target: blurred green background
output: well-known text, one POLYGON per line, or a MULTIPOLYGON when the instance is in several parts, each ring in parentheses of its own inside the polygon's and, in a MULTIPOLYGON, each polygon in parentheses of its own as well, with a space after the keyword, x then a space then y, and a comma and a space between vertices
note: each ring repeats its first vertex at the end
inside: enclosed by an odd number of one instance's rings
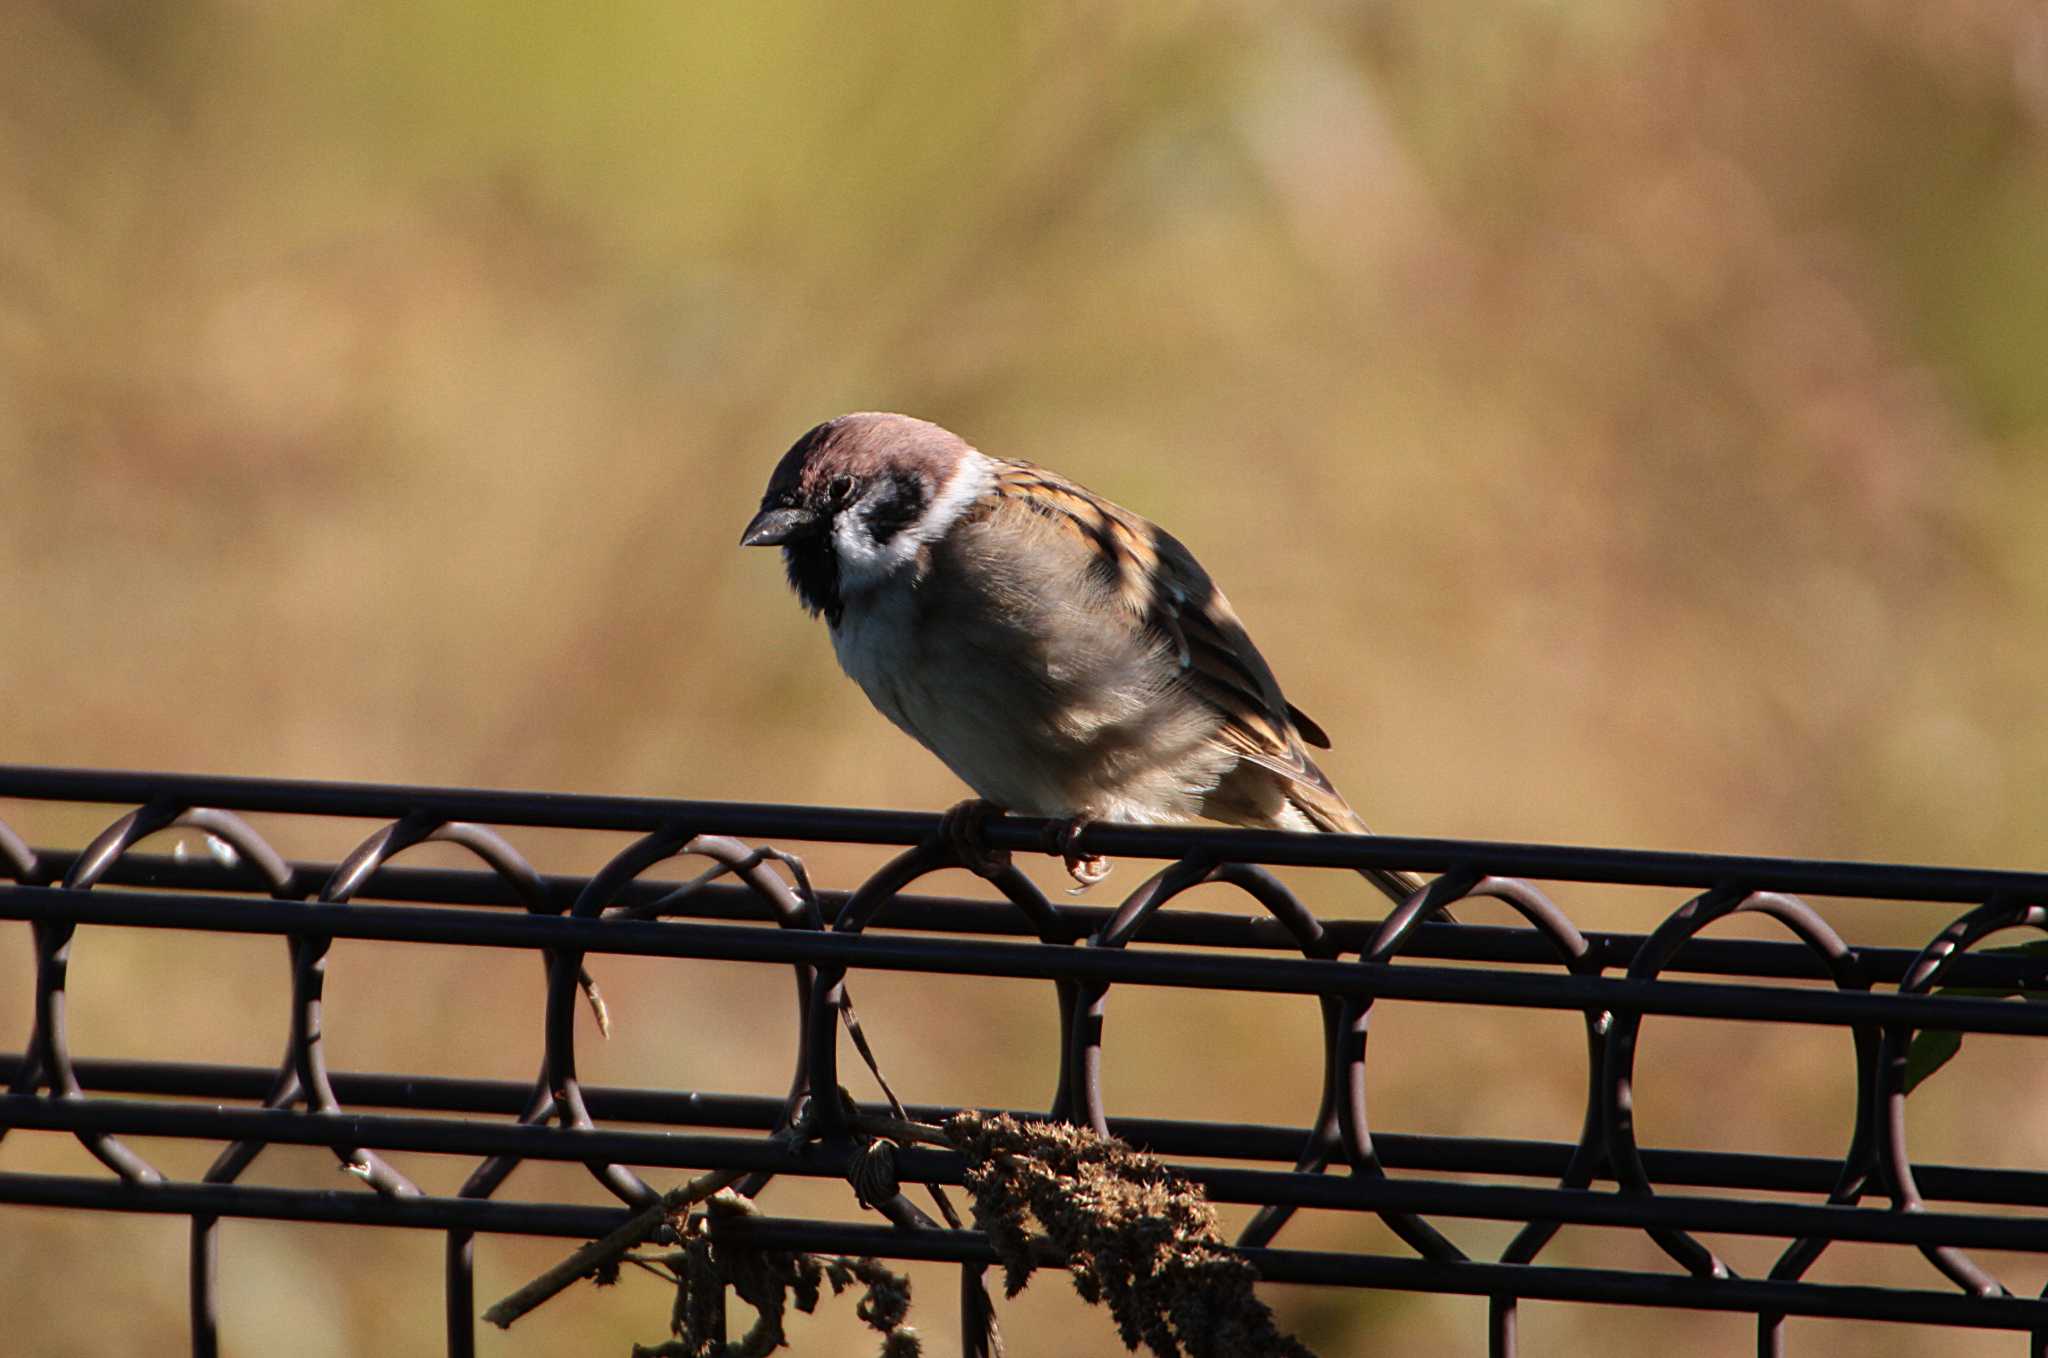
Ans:
MULTIPOLYGON (((1045 462, 1172 527, 1223 582, 1296 700, 1334 733, 1330 774, 1386 832, 2044 867, 2048 739, 2038 718, 2048 622, 2048 13, 2030 0, 1683 0, 1265 6, 520 4, 11 0, 0 7, 0 754, 6 761, 936 808, 963 789, 865 706, 766 555, 733 547, 774 458, 810 423, 851 408, 901 409, 941 421, 991 452, 1045 462)), ((440 1342, 437 1239, 230 1222, 222 1249, 229 1352, 425 1352, 440 1342)), ((1637 1104, 1648 1143, 1832 1154, 1845 1142, 1853 1083, 1842 1033, 1653 1021, 1637 1104)), ((1583 1094, 1576 1019, 1393 1007, 1376 1019, 1374 1118, 1391 1129, 1572 1138, 1583 1094)), ((99 930, 79 941, 73 1019, 80 1052, 274 1062, 286 995, 280 948, 99 930)), ((8 1210, 0 1252, 11 1348, 52 1354, 183 1345, 183 1223, 8 1210)), ((531 1077, 540 982, 527 962, 340 948, 330 984, 336 1065, 531 1077)), ((1316 1096, 1312 1005, 1119 994, 1110 1072, 1116 1110, 1301 1122, 1316 1096)), ((589 1079, 767 1092, 784 1085, 791 1023, 786 976, 611 960, 601 972, 622 1024, 589 1079)), ((862 977, 863 1014, 906 1098, 1036 1106, 1049 1087, 1052 1004, 1036 987, 862 977)), ((2025 1045, 1980 1038, 1915 1101, 1916 1154, 2042 1168, 2048 1064, 2025 1045)), ((1481 1301, 1272 1289, 1283 1320, 1325 1353, 1483 1352, 1481 1301)), ((1752 1343, 1742 1317, 1529 1306, 1526 1351, 1728 1353, 1752 1343)), ((559 1301, 483 1351, 613 1353, 662 1335, 667 1298, 632 1281, 559 1301)), ((1014 1354, 1119 1352, 1109 1321, 1049 1277, 1004 1311, 1014 1354)), ((1836 1352, 2006 1353, 2016 1338, 1799 1323, 1792 1342, 1836 1352)), ((1827 913, 1853 940, 1918 945, 1943 913, 1845 904, 1827 913)), ((1917 1255, 1837 1248, 1814 1277, 1937 1287, 1917 1255)), ((1561 892, 1587 927, 1649 928, 1679 897, 1561 892)), ((549 1242, 482 1241, 478 1295, 495 1298, 559 1254, 549 1242)), ((25 928, 1 928, 0 1026, 27 1033, 31 969, 25 928)), ((81 843, 108 812, 0 806, 37 843, 81 843)), ((1544 1261, 1658 1266, 1641 1240, 1565 1234, 1544 1261)), ((1400 1249, 1375 1224, 1304 1219, 1280 1243, 1400 1249)), ((803 1354, 865 1352, 843 1303, 794 1331, 803 1354)), ((75 1145, 16 1135, 0 1168, 87 1172, 75 1145)), ((544 867, 588 867, 617 844, 523 836, 544 867)), ((917 1274, 937 1353, 955 1344, 950 1279, 917 1274)), ((331 1159, 275 1151, 252 1178, 335 1183, 331 1159)), ((596 1198, 581 1174, 526 1169, 506 1192, 596 1198)), ((1305 881, 1331 914, 1378 910, 1356 881, 1305 881)), ((777 1210, 848 1212, 845 1188, 789 1186, 777 1210)), ((1768 1268, 1770 1242, 1719 1241, 1745 1273, 1768 1268)), ((162 1165, 196 1174, 208 1148, 149 1144, 162 1165)), ((873 858, 818 854, 820 877, 847 883, 873 858)), ((2018 1291, 2040 1290, 2039 1260, 1995 1260, 2018 1291)), ((1458 1239, 1497 1252, 1507 1232, 1462 1222, 1458 1239)), ((445 1192, 462 1167, 405 1163, 445 1192)))

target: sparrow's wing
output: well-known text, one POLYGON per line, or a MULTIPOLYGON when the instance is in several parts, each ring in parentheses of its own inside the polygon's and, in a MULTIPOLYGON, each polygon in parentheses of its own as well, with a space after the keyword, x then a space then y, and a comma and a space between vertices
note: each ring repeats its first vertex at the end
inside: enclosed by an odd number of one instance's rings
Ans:
POLYGON ((1321 829, 1364 829, 1302 745, 1305 740, 1326 749, 1329 740, 1317 724, 1286 701, 1275 677, 1225 597, 1184 545, 1149 521, 1085 491, 1055 473, 1027 463, 999 461, 992 495, 1001 509, 1027 509, 1072 534, 1094 571, 1118 594, 1130 622, 1162 640, 1179 665, 1186 690, 1215 711, 1222 720, 1216 739, 1241 757, 1289 780, 1289 795, 1321 829))
MULTIPOLYGON (((1286 801, 1319 831, 1368 834, 1367 827, 1302 747, 1304 738, 1323 748, 1329 742, 1319 726, 1286 701, 1273 674, 1223 594, 1183 544, 1147 520, 1087 492, 1053 473, 1027 463, 997 461, 997 481, 976 513, 1031 513, 1067 534, 1081 561, 1121 598, 1129 624, 1148 633, 1176 658, 1186 691, 1217 713, 1220 723, 1214 738, 1247 764, 1275 775, 1286 801)), ((1422 886, 1420 879, 1405 871, 1371 868, 1359 870, 1393 901, 1400 902, 1422 886)), ((1204 811, 1241 824, 1272 823, 1249 815, 1240 820, 1226 805, 1204 811)))

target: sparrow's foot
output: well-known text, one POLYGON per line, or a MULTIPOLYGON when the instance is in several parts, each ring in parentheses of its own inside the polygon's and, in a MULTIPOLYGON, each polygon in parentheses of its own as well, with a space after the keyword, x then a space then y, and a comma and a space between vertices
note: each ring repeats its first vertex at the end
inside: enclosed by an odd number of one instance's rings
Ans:
POLYGON ((1055 845, 1070 875, 1077 884, 1073 894, 1078 894, 1105 879, 1112 870, 1112 861, 1105 856, 1080 853, 1075 847, 1080 835, 1093 821, 1088 816, 1078 816, 1058 824, 1055 834, 1055 845))
POLYGON ((983 830, 990 817, 1002 815, 1002 808, 984 799, 969 799, 953 806, 942 814, 939 833, 955 854, 961 864, 984 878, 993 878, 1009 868, 1011 861, 1008 851, 993 849, 983 839, 983 830))

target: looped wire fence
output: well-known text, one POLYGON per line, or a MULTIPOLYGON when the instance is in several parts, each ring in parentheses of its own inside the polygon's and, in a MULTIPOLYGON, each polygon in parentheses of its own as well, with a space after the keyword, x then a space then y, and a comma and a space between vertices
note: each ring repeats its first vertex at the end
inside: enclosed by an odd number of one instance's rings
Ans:
MULTIPOLYGON (((33 1029, 0 1063, 0 1138, 15 1128, 71 1133, 112 1173, 107 1178, 0 1172, 0 1202, 190 1217, 192 1350, 217 1352, 215 1230, 228 1216, 410 1227, 446 1233, 447 1351, 475 1351, 472 1243, 478 1231, 599 1238, 660 1196, 639 1171, 728 1170, 757 1198, 780 1176, 848 1175, 848 1110, 838 1097, 840 1029, 865 1046, 848 1005, 848 974, 868 970, 1049 980, 1058 1010, 1059 1074, 1046 1106, 1019 1116, 1073 1121, 1166 1157, 1213 1200, 1256 1207, 1235 1246, 1265 1281, 1486 1296, 1492 1353, 1513 1353, 1522 1297, 1753 1313, 1760 1354, 1783 1352, 1786 1317, 1838 1317, 2014 1331, 2048 1353, 2048 1300, 2015 1295, 1971 1250, 2048 1252, 2048 1172, 1914 1163, 1906 1132, 1909 1053, 1916 1031, 2048 1036, 2048 1007, 1952 993, 2034 994, 2048 987, 2048 957, 1976 949, 1998 930, 2048 928, 2048 875, 1415 839, 1090 826, 1080 851, 1164 863, 1114 908, 1055 905, 1013 865, 989 875, 1000 902, 909 894, 923 876, 960 865, 935 816, 850 810, 0 766, 0 798, 126 807, 83 850, 39 849, 0 819, 0 918, 29 921, 35 954, 33 1029), (66 1031, 66 982, 80 928, 97 924, 284 937, 292 981, 291 1028, 277 1069, 80 1057, 66 1031), (532 1084, 329 1070, 322 1047, 325 959, 342 939, 536 950, 546 973, 542 1068, 532 1084), (1374 1007, 1392 1001, 1578 1011, 1585 1021, 1586 1108, 1576 1143, 1372 1133, 1367 1113, 1368 1033, 1374 1007), (1646 1014, 1845 1027, 1859 1092, 1841 1159, 1664 1149, 1639 1144, 1632 1091, 1646 1014), (1115 1116, 1103 1082, 1110 993, 1119 984, 1300 995, 1319 1004, 1323 1094, 1306 1127, 1115 1116), (578 1004, 605 1014, 586 960, 610 953, 792 968, 799 1034, 787 1097, 583 1086, 577 1075, 578 1004), (1268 868, 1404 869, 1441 875, 1379 921, 1320 916, 1268 868), (1692 890, 1650 934, 1584 933, 1531 879, 1692 890), (1947 921, 1922 950, 1851 946, 1802 895, 1922 904, 1947 921), (527 827, 629 832, 641 836, 591 877, 541 873, 499 831, 527 827), (289 862, 241 817, 250 813, 384 822, 339 863, 289 862), (1568 1224, 1644 1232, 1678 1271, 1546 1266, 1540 1255, 1568 1224), (1811 1265, 1842 1240, 1916 1248, 1930 1264, 1927 1287, 1807 1282, 1811 1265), (342 1195, 240 1182, 271 1144, 327 1146, 365 1191, 342 1195), (1275 1245, 1301 1208, 1379 1216, 1413 1255, 1275 1245), (522 1160, 582 1162, 620 1207, 493 1199, 522 1160), (856 843, 904 849, 852 890, 814 890, 787 844, 856 843), (124 1135, 221 1141, 225 1147, 198 1181, 172 1181, 121 1140, 124 1135), (478 1160, 454 1197, 427 1195, 378 1153, 429 1152, 478 1160), (1785 1240, 1766 1277, 1743 1278, 1697 1237, 1708 1232, 1785 1240), (1498 1260, 1474 1259, 1438 1227, 1444 1217, 1518 1224, 1498 1260), (1179 894, 1207 882, 1234 887, 1261 913, 1242 917, 1167 909, 1179 894), (183 828, 230 846, 221 861, 134 852, 151 835, 183 828), (403 868, 392 860, 425 842, 459 845, 481 869, 403 868), (1436 922, 1456 901, 1502 901, 1526 928, 1436 922), (1744 912, 1776 922, 1790 942, 1700 937, 1716 923, 1744 912), (710 862, 684 883, 647 875, 676 858, 710 862)), ((959 1222, 942 1191, 963 1181, 957 1153, 906 1145, 865 1222, 753 1216, 715 1224, 729 1244, 958 1263, 969 1280, 998 1259, 985 1236, 959 1222), (944 1223, 913 1203, 905 1185, 932 1190, 944 1223)), ((995 851, 1044 851, 1044 824, 995 818, 982 831, 995 851)), ((961 1288, 969 1347, 981 1333, 979 1283, 961 1288)), ((937 1122, 958 1109, 917 1105, 910 1115, 937 1122)))

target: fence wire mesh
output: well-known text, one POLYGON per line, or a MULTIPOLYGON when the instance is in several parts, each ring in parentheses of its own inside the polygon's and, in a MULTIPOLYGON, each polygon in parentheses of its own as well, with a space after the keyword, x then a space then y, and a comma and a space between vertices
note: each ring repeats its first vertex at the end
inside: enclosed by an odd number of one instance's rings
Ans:
MULTIPOLYGON (((659 1197, 642 1172, 732 1170, 767 1209, 774 1178, 847 1176, 850 1109, 838 1091, 849 972, 1019 978, 1049 982, 1058 1006, 1058 1077, 1047 1105, 1018 1115, 1085 1124, 1166 1158, 1213 1201, 1256 1208, 1234 1245, 1265 1282, 1454 1293, 1488 1298, 1490 1351, 1513 1353, 1521 1298, 1750 1313, 1760 1354, 1784 1352, 1787 1317, 1862 1319, 2010 1331, 2048 1353, 2048 1302, 2010 1289, 1979 1256, 1991 1251, 2048 1252, 2048 1172, 1916 1161, 1905 1114, 1918 1033, 2048 1035, 2048 1006, 2004 1001, 2048 991, 2048 956, 1977 946, 1999 930, 2048 927, 2048 874, 1441 841, 1094 825, 1078 847, 1159 866, 1113 908, 1054 903, 1014 865, 989 877, 999 901, 913 893, 922 877, 961 865, 936 816, 780 806, 0 766, 0 791, 26 825, 40 802, 117 808, 85 848, 42 848, 0 819, 0 918, 31 923, 35 976, 32 1032, 0 1061, 0 1138, 15 1130, 71 1134, 109 1171, 99 1176, 0 1171, 0 1203, 189 1217, 192 1351, 219 1351, 217 1224, 230 1217, 412 1228, 445 1234, 447 1352, 475 1352, 477 1233, 600 1238, 659 1197), (329 1070, 323 1043, 325 960, 337 939, 533 951, 543 959, 542 1068, 533 1082, 329 1070), (290 1030, 277 1067, 93 1058, 74 1050, 65 1018, 73 945, 95 925, 281 937, 287 942, 290 1030), (1577 1142, 1375 1133, 1367 1116, 1369 1020, 1388 1000, 1573 1012, 1583 1017, 1585 1110, 1577 1142), (1846 1028, 1858 1094, 1836 1158, 1641 1146, 1632 1094, 1645 1015, 1846 1028), (1113 988, 1138 986, 1311 996, 1321 1008, 1321 1102, 1302 1125, 1117 1116, 1103 1075, 1113 988), (616 953, 791 969, 797 1033, 787 1097, 586 1085, 578 1076, 579 1008, 598 1001, 590 963, 616 953), (1399 868, 1440 875, 1380 920, 1320 917, 1274 868, 1399 868), (1694 894, 1646 935, 1581 931, 1535 881, 1686 889, 1694 894), (1850 945, 1805 896, 1932 905, 1944 922, 1921 949, 1850 945), (627 832, 638 838, 591 875, 542 872, 511 841, 533 828, 627 832), (1838 1241, 1895 1246, 1925 1256, 1924 1286, 1810 1281, 1810 1269, 1838 1241), (1660 1269, 1572 1267, 1541 1259, 1563 1227, 1642 1232, 1669 1262, 1660 1269), (377 822, 354 850, 334 863, 287 859, 245 816, 377 822), (243 1175, 271 1145, 327 1147, 358 1185, 349 1193, 243 1183, 243 1175), (1302 1209, 1378 1217, 1408 1252, 1287 1247, 1282 1231, 1302 1209), (582 1163, 619 1206, 497 1198, 496 1192, 522 1161, 582 1163), (852 889, 813 888, 793 847, 857 843, 902 850, 852 889), (197 1180, 167 1176, 123 1138, 184 1138, 225 1147, 197 1180), (465 1156, 477 1162, 456 1194, 426 1193, 386 1156, 465 1156), (1741 1276, 1701 1237, 1720 1233, 1785 1242, 1763 1276, 1741 1276), (1511 1224, 1513 1241, 1493 1259, 1470 1254, 1439 1227, 1460 1218, 1511 1224), (1184 891, 1211 882, 1240 891, 1252 912, 1231 916, 1169 908, 1184 891), (1519 927, 1439 923, 1444 907, 1481 898, 1505 904, 1519 927), (466 850, 476 869, 392 865, 406 850, 434 842, 466 850), (138 853, 143 840, 172 829, 205 834, 215 854, 138 853), (1700 936, 1738 913, 1771 920, 1784 941, 1700 936), (678 858, 710 864, 688 881, 655 873, 678 858)), ((962 1182, 958 1153, 907 1145, 873 1214, 836 1221, 761 1215, 716 1226, 726 1244, 956 1263, 972 1274, 998 1261, 986 1235, 935 1221, 910 1201, 909 1187, 962 1182)), ((995 850, 1045 853, 1048 826, 997 818, 983 832, 995 850)), ((913 1104, 910 1116, 937 1122, 958 1108, 913 1104)))

